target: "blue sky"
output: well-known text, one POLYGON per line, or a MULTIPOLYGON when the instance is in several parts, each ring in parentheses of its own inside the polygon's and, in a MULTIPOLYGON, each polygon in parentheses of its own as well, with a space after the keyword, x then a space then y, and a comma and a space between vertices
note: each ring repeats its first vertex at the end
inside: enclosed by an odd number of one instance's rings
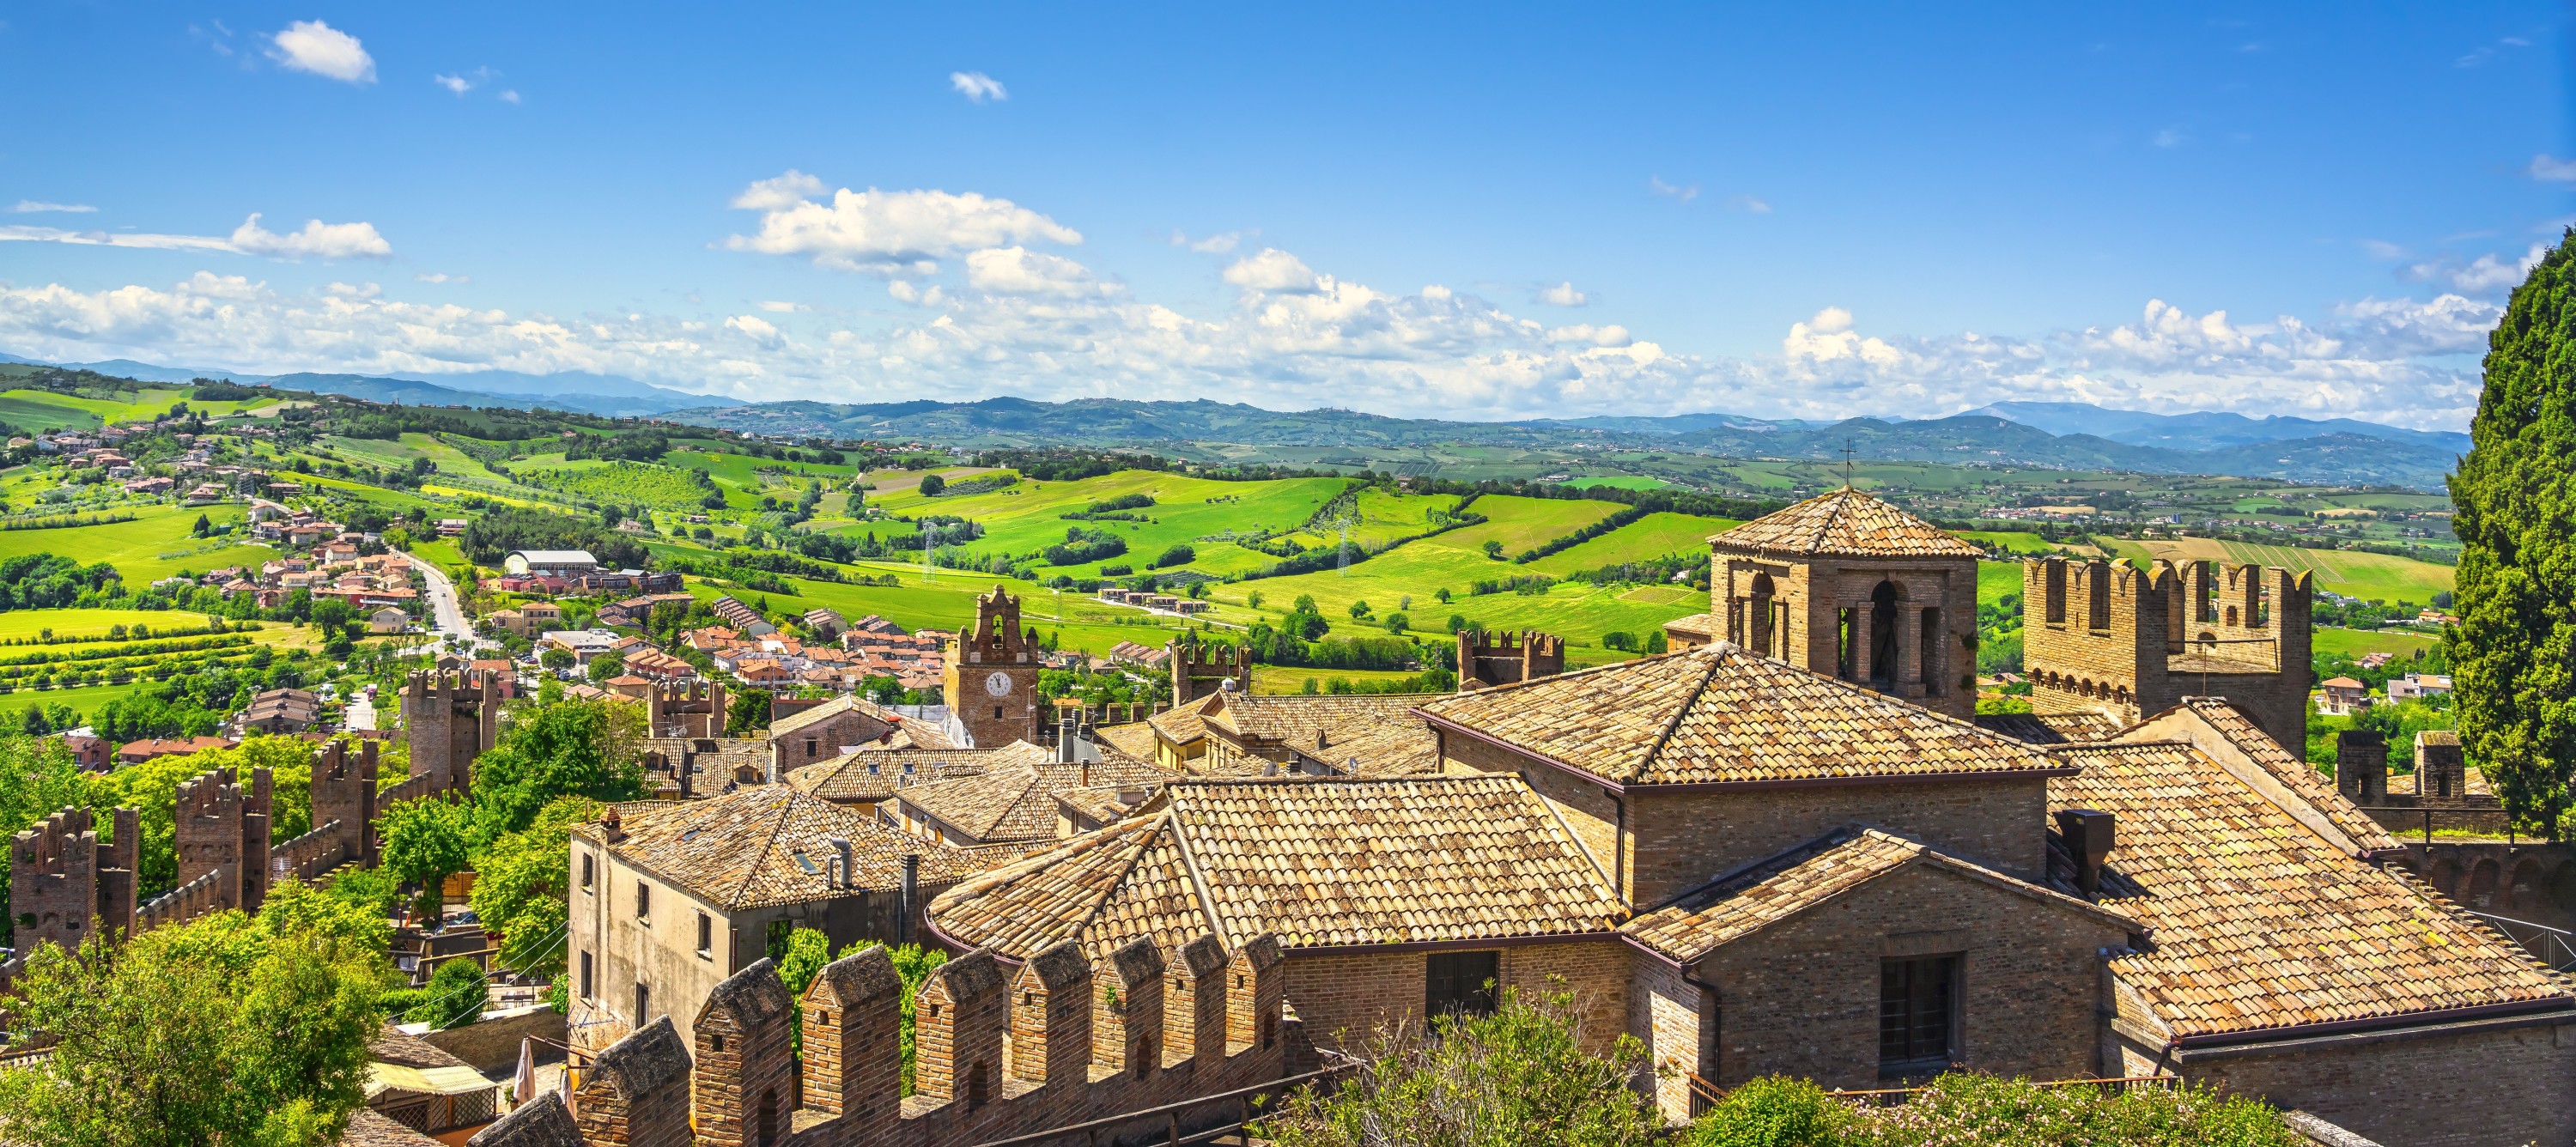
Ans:
POLYGON ((248 371, 593 370, 739 398, 1191 397, 1453 417, 1723 410, 1764 416, 1938 415, 2001 399, 2079 399, 2126 407, 2335 414, 2456 428, 2475 403, 2475 355, 2520 267, 2570 216, 2563 13, 2545 5, 2173 9, 2142 13, 1906 6, 1761 10, 1351 6, 1264 11, 1002 7, 209 7, 18 5, 0 23, 0 209, 0 294, 0 350, 72 361, 122 356, 248 371))

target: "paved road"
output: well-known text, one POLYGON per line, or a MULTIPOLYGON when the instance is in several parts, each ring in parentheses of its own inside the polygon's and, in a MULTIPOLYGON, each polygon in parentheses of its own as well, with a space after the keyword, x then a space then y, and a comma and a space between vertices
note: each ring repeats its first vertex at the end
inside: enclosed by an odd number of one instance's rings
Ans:
POLYGON ((459 637, 469 649, 479 644, 463 613, 450 579, 436 564, 413 554, 403 553, 403 557, 417 570, 423 574, 431 607, 434 633, 442 637, 453 635, 459 637))

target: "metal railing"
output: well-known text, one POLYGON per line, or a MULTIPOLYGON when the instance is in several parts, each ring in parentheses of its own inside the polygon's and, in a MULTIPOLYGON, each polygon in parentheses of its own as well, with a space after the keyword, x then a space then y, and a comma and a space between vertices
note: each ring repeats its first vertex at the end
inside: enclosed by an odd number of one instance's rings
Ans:
MULTIPOLYGON (((2170 1074, 2134 1077, 2093 1077, 2032 1081, 2031 1086, 2045 1090, 2055 1090, 2086 1087, 2124 1092, 2143 1090, 2169 1090, 2179 1086, 2179 1077, 2170 1074)), ((1836 1098, 1869 1106, 1896 1106, 1927 1090, 1924 1086, 1853 1090, 1834 1089, 1830 1094, 1836 1098)), ((1695 1073, 1685 1072, 1694 1118, 1723 1100, 1725 1092, 1695 1073)))
POLYGON ((2576 933, 2539 924, 2463 908, 2462 911, 2494 928, 2533 957, 2557 972, 2576 970, 2576 933))

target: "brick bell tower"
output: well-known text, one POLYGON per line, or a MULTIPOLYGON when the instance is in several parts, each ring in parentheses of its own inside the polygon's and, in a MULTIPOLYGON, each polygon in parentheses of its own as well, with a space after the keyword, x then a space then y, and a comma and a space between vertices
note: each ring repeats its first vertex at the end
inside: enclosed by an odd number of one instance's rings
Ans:
POLYGON ((1035 743, 1039 736, 1036 686, 1042 665, 1039 652, 1027 639, 1021 620, 1021 601, 997 585, 989 594, 977 597, 975 622, 947 647, 943 697, 957 726, 962 727, 972 748, 999 747, 1020 739, 1035 743))

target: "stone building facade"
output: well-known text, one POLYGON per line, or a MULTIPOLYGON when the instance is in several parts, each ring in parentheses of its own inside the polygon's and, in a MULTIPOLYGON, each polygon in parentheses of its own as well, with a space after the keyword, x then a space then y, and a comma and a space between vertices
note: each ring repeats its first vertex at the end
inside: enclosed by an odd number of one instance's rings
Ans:
POLYGON ((2043 714, 2100 713, 2125 726, 2194 696, 2226 696, 2285 748, 2303 752, 2306 708, 2311 681, 2311 574, 2276 568, 2192 562, 2179 566, 2160 560, 2144 568, 2123 560, 2080 562, 2053 557, 2024 562, 2024 660, 2034 711, 2043 714))
POLYGON ((722 681, 689 681, 685 682, 658 682, 651 685, 646 694, 648 735, 655 738, 710 739, 725 737, 728 719, 728 698, 722 681))
POLYGON ((955 740, 963 741, 962 747, 998 747, 1019 739, 1036 743, 1043 739, 1036 686, 1043 664, 1041 651, 1029 640, 1021 621, 1021 600, 998 586, 975 600, 975 620, 948 649, 944 679, 944 695, 955 740))
POLYGON ((1458 688, 1462 691, 1523 681, 1563 672, 1565 665, 1563 638, 1528 630, 1516 634, 1466 630, 1457 633, 1458 688))

